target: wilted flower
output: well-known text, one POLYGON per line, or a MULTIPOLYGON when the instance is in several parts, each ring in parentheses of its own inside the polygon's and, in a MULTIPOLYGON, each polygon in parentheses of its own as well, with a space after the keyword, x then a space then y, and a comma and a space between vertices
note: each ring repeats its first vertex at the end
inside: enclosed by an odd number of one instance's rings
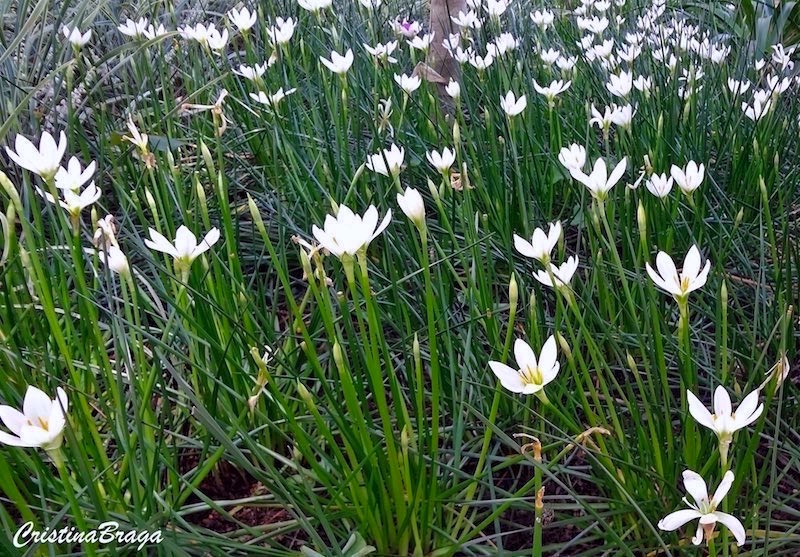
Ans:
POLYGON ((646 182, 647 189, 655 196, 662 199, 667 197, 672 190, 673 182, 673 178, 665 173, 659 175, 654 173, 646 182))
POLYGON ((102 250, 98 250, 98 259, 112 271, 120 275, 128 275, 130 271, 129 263, 127 258, 118 245, 111 245, 102 250))
POLYGON ((583 146, 576 144, 572 144, 569 148, 565 147, 561 148, 558 157, 561 164, 569 171, 582 169, 586 161, 586 150, 583 146))
POLYGON ((430 164, 441 173, 445 174, 449 172, 450 168, 455 161, 456 155, 455 151, 445 147, 441 153, 435 150, 430 151, 426 153, 426 157, 430 164))
POLYGON ((518 100, 512 91, 508 91, 505 97, 501 97, 500 103, 503 110, 510 118, 518 115, 527 107, 527 100, 525 95, 520 96, 518 100))
POLYGON ((702 163, 698 166, 693 160, 689 162, 684 170, 673 164, 671 168, 671 175, 681 190, 687 195, 691 195, 702 183, 704 179, 705 167, 702 163))
POLYGON ((346 205, 340 205, 336 217, 330 215, 326 216, 323 229, 318 228, 315 224, 312 228, 313 235, 322 246, 334 255, 340 258, 345 255, 354 257, 360 250, 365 250, 369 245, 388 225, 391 220, 391 209, 387 212, 381 223, 378 226, 378 210, 371 204, 363 216, 355 215, 346 205))
POLYGON ((609 191, 622 177, 625 172, 627 164, 627 157, 625 157, 615 166, 610 175, 608 174, 606 164, 603 158, 598 158, 595 162, 591 174, 587 175, 580 169, 572 169, 570 172, 573 178, 586 186, 589 190, 593 197, 601 201, 605 200, 609 191))
POLYGON ((692 245, 685 258, 680 275, 671 257, 661 250, 657 255, 656 260, 657 272, 646 262, 646 269, 650 277, 657 286, 675 297, 677 301, 685 300, 691 292, 700 288, 705 285, 712 264, 708 259, 701 271, 701 255, 696 245, 692 245))
POLYGON ((424 202, 419 192, 415 188, 406 187, 405 192, 397 194, 397 202, 404 214, 418 227, 424 226, 425 218, 425 207, 424 202))
POLYGON ((70 29, 67 25, 62 26, 62 32, 73 47, 81 47, 88 43, 92 34, 92 30, 88 29, 85 33, 81 33, 80 29, 77 26, 70 29))
POLYGON ((344 55, 340 55, 337 51, 332 51, 330 55, 330 60, 320 57, 320 61, 333 73, 341 75, 345 74, 350 68, 353 62, 354 57, 351 49, 348 49, 344 55))
POLYGON ((230 21, 242 32, 249 31, 255 24, 257 19, 257 15, 255 11, 251 13, 247 7, 245 7, 240 10, 232 9, 227 14, 230 21))
POLYGON ((544 344, 538 359, 529 345, 521 339, 516 340, 514 346, 514 357, 519 368, 515 369, 498 361, 490 361, 489 365, 493 372, 500 381, 504 388, 514 393, 527 394, 537 394, 545 400, 543 390, 546 385, 555 379, 561 366, 557 360, 557 350, 555 336, 550 336, 544 344))
POLYGON ((145 245, 149 248, 169 255, 175 259, 176 267, 183 271, 187 271, 195 259, 207 251, 219 240, 220 234, 219 230, 215 227, 210 230, 199 244, 196 237, 185 225, 181 225, 177 230, 174 244, 157 231, 151 228, 149 230, 150 239, 145 239, 145 245))
POLYGON ((546 234, 543 229, 537 227, 534 231, 530 242, 515 234, 513 235, 514 245, 517 251, 524 256, 535 259, 546 265, 549 265, 552 250, 558 242, 562 233, 561 221, 557 221, 549 225, 549 229, 546 234))
POLYGON ((385 149, 378 153, 368 156, 366 163, 366 167, 372 171, 382 175, 395 177, 399 175, 404 161, 404 148, 399 148, 396 144, 392 144, 389 149, 385 149))
POLYGON ((696 473, 688 469, 683 473, 684 487, 695 503, 689 502, 686 498, 682 499, 690 508, 677 511, 670 514, 659 521, 658 526, 663 531, 674 531, 692 520, 699 519, 699 523, 695 534, 692 538, 693 545, 700 545, 705 534, 706 540, 710 539, 717 521, 723 524, 733 533, 738 546, 744 545, 746 536, 744 527, 738 519, 729 514, 716 511, 722 500, 727 494, 734 480, 734 474, 731 470, 726 472, 713 497, 709 498, 708 490, 705 481, 696 473))
POLYGON ((39 447, 47 451, 58 449, 61 445, 66 421, 65 414, 68 408, 68 400, 66 392, 60 387, 57 388, 57 397, 51 400, 44 392, 34 386, 28 386, 23 402, 22 412, 9 406, 4 405, 0 406, 0 419, 12 434, 0 430, 0 443, 17 447, 39 447))
POLYGON ((43 132, 40 138, 38 148, 29 140, 20 134, 16 134, 15 145, 16 152, 11 150, 7 145, 5 149, 10 159, 21 167, 40 176, 45 180, 49 180, 53 178, 59 169, 61 160, 66 150, 67 144, 66 134, 62 130, 59 135, 59 141, 57 145, 55 139, 47 132, 43 132))

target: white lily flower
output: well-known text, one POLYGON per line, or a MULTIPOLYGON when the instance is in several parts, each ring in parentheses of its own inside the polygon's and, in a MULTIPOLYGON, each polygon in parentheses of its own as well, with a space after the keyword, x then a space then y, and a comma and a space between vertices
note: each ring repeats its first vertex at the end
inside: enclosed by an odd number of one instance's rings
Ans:
POLYGON ((247 7, 243 7, 241 10, 231 9, 227 14, 230 21, 242 32, 247 32, 255 25, 257 18, 257 14, 255 10, 251 13, 247 7))
POLYGON ((410 48, 422 51, 427 51, 432 43, 435 33, 427 33, 421 36, 415 36, 409 40, 408 45, 409 43, 410 48))
POLYGON ((659 175, 654 173, 646 182, 646 186, 649 192, 658 198, 663 199, 667 197, 671 191, 673 186, 673 177, 669 176, 665 173, 659 175))
POLYGON ((363 44, 365 50, 377 60, 393 64, 397 62, 397 59, 391 56, 398 46, 398 40, 388 42, 385 44, 379 43, 372 47, 366 44, 363 44))
POLYGON ((441 153, 435 150, 430 151, 426 153, 426 158, 433 167, 441 173, 444 174, 448 173, 456 158, 455 150, 452 150, 446 146, 441 153))
POLYGON ((574 170, 581 170, 585 164, 586 160, 586 150, 583 146, 576 144, 572 144, 569 148, 565 147, 561 148, 558 157, 559 162, 569 171, 574 170))
POLYGON ((510 118, 518 115, 523 112, 527 105, 527 100, 525 95, 521 95, 518 100, 512 91, 508 91, 505 97, 501 97, 500 105, 503 110, 510 118))
POLYGON ((252 99, 261 104, 274 108, 287 96, 295 92, 297 88, 293 88, 285 91, 280 87, 274 94, 268 95, 261 90, 257 94, 253 93, 249 94, 252 99))
POLYGON ((540 11, 536 10, 529 15, 533 23, 538 26, 544 31, 551 25, 553 24, 554 19, 554 15, 551 11, 547 10, 540 11))
POLYGON ((750 81, 745 79, 741 81, 731 78, 727 79, 727 85, 730 91, 736 96, 741 95, 745 93, 750 89, 751 85, 750 81))
POLYGON ((298 5, 302 8, 314 14, 316 14, 324 9, 330 8, 332 4, 332 0, 297 0, 298 5))
POLYGON ((420 87, 421 83, 421 78, 418 76, 409 76, 405 74, 394 74, 394 80, 403 90, 407 95, 410 95, 420 87))
POLYGON ((622 72, 617 75, 613 74, 609 76, 609 81, 606 85, 609 92, 613 95, 620 97, 627 97, 633 86, 633 78, 631 72, 622 72))
POLYGON ((398 148, 397 144, 392 144, 389 149, 385 149, 378 153, 368 156, 366 163, 366 167, 372 171, 382 175, 395 177, 399 175, 404 161, 404 148, 398 148))
POLYGON ((671 176, 674 178, 675 182, 686 195, 690 195, 694 191, 701 185, 704 179, 705 169, 704 164, 697 165, 694 161, 689 161, 684 170, 673 164, 671 168, 671 176))
POLYGON ((496 19, 500 17, 506 10, 510 4, 510 0, 486 0, 484 7, 486 11, 489 16, 496 19))
POLYGON ((5 148, 9 158, 19 166, 30 171, 46 180, 52 179, 60 167, 61 160, 66 150, 67 144, 66 134, 62 130, 59 135, 59 141, 57 145, 55 139, 47 132, 43 132, 40 138, 38 148, 29 140, 20 134, 16 134, 15 145, 16 152, 11 150, 7 145, 5 148))
POLYGON ((0 443, 15 447, 40 448, 48 451, 58 449, 61 445, 63 437, 63 432, 66 422, 65 413, 68 408, 68 400, 66 392, 60 387, 57 388, 57 395, 55 399, 50 399, 47 394, 35 387, 28 386, 23 402, 22 412, 12 407, 5 405, 0 406, 0 418, 11 434, 0 430, 0 443))
POLYGON ((282 45, 288 44, 291 39, 292 38, 296 28, 296 21, 292 18, 285 19, 281 17, 277 17, 274 24, 268 28, 267 33, 270 39, 273 44, 282 45))
POLYGON ((138 38, 142 36, 148 25, 148 20, 145 18, 139 18, 136 22, 129 18, 128 18, 125 23, 118 26, 118 30, 124 35, 134 38, 138 38))
POLYGON ((689 293, 698 289, 705 285, 711 266, 711 261, 707 259, 704 266, 701 270, 701 256, 698 247, 694 244, 688 252, 684 260, 682 270, 679 274, 671 257, 661 250, 657 255, 656 260, 657 272, 646 262, 646 269, 650 277, 657 286, 674 297, 678 300, 683 300, 687 298, 689 293))
POLYGON ((547 86, 540 86, 535 79, 533 83, 534 88, 537 92, 545 97, 550 105, 552 105, 557 95, 558 95, 570 88, 571 81, 554 80, 547 86))
POLYGON ((233 72, 251 81, 254 81, 264 75, 264 74, 268 68, 268 63, 266 62, 261 65, 255 64, 254 66, 240 65, 237 71, 233 72))
POLYGON ((395 34, 406 39, 410 39, 418 35, 421 30, 421 25, 418 21, 405 19, 401 20, 397 19, 392 22, 392 26, 395 34))
POLYGON ((560 288, 568 286, 577 270, 579 262, 577 256, 571 256, 559 266, 550 263, 549 268, 549 273, 545 270, 539 270, 534 273, 534 278, 546 286, 560 288), (553 283, 553 278, 555 281, 555 286, 553 283))
POLYGON ((92 30, 88 29, 85 33, 81 33, 80 29, 77 26, 72 28, 65 25, 62 28, 62 32, 70 44, 76 47, 81 47, 88 43, 92 34, 92 30))
POLYGON ((90 180, 95 171, 95 162, 93 161, 82 170, 80 161, 74 155, 69 161, 67 167, 60 167, 55 175, 55 184, 58 189, 75 191, 79 189, 90 180))
POLYGON ((543 229, 537 227, 534 231, 530 242, 515 234, 513 236, 515 249, 524 256, 535 259, 546 265, 550 263, 551 252, 558 242, 562 234, 562 226, 560 220, 554 223, 550 223, 548 232, 546 234, 543 229))
POLYGON ((142 35, 149 40, 166 35, 168 33, 163 24, 159 24, 156 29, 151 23, 142 31, 142 35))
POLYGON ((733 434, 737 431, 746 427, 755 421, 762 413, 764 408, 763 403, 759 405, 759 391, 755 390, 746 396, 741 402, 735 411, 733 411, 730 396, 723 386, 719 385, 714 392, 713 403, 713 415, 691 391, 687 391, 687 398, 690 414, 699 424, 712 430, 718 438, 721 444, 730 445, 733 434))
POLYGON ((446 91, 449 96, 454 99, 459 99, 461 92, 460 84, 456 81, 451 78, 445 88, 446 91))
POLYGON ((352 50, 348 49, 344 55, 341 55, 335 51, 330 52, 330 60, 321 57, 319 58, 323 65, 329 69, 333 73, 341 75, 345 74, 350 68, 353 62, 354 58, 352 50))
POLYGON ((625 172, 627 165, 627 157, 624 157, 608 175, 606 164, 603 158, 598 158, 595 162, 591 174, 587 175, 580 169, 572 169, 570 172, 573 178, 587 187, 594 198, 602 201, 607 197, 608 193, 619 181, 625 172))
POLYGON ((203 23, 198 23, 193 27, 188 25, 177 30, 180 36, 187 40, 193 40, 197 42, 201 45, 215 51, 221 51, 226 46, 229 36, 227 28, 220 31, 213 22, 207 26, 203 23))
POLYGON ((633 86, 639 91, 644 92, 649 92, 652 87, 652 81, 650 77, 646 77, 640 74, 633 82, 633 86))
POLYGON ((369 206, 363 217, 355 214, 345 205, 340 205, 336 217, 330 215, 326 216, 323 229, 313 226, 312 233, 321 246, 337 257, 348 256, 354 256, 362 250, 366 250, 369 245, 388 225, 391 220, 391 209, 387 213, 379 225, 378 222, 378 211, 373 205, 369 206))
POLYGON ((132 115, 130 115, 126 124, 131 136, 123 136, 122 139, 129 142, 138 148, 142 153, 146 153, 148 149, 148 135, 140 133, 135 123, 134 123, 132 115))
POLYGON ((397 202, 403 212, 415 225, 419 227, 423 225, 425 221, 425 206, 421 194, 415 188, 406 187, 404 193, 397 193, 397 202))
POLYGON ((110 245, 104 250, 97 250, 98 259, 112 271, 120 275, 128 275, 130 271, 129 263, 127 258, 118 245, 110 245))
POLYGON ((683 474, 684 486, 695 503, 690 502, 684 497, 683 501, 687 504, 689 508, 673 512, 659 521, 658 526, 663 531, 674 531, 692 520, 699 519, 699 523, 695 534, 692 538, 693 545, 700 545, 705 534, 706 540, 710 539, 717 521, 723 524, 733 533, 738 546, 744 545, 746 537, 745 529, 739 520, 734 516, 716 510, 730 489, 734 479, 733 471, 727 471, 712 497, 709 497, 708 491, 705 481, 696 473, 687 469, 683 474))
POLYGON ((538 359, 529 344, 521 339, 516 339, 514 346, 514 357, 519 368, 515 369, 498 361, 490 361, 489 365, 503 387, 514 393, 525 394, 536 394, 541 393, 546 385, 555 379, 561 366, 557 360, 557 349, 555 337, 551 335, 544 344, 538 359))
POLYGON ((561 57, 561 53, 557 50, 551 48, 547 50, 539 52, 540 59, 547 64, 552 65, 561 57))
POLYGON ((220 231, 215 227, 210 230, 199 244, 196 237, 185 225, 181 225, 176 232, 176 237, 174 243, 170 241, 157 231, 151 228, 149 230, 150 239, 146 239, 144 243, 149 248, 169 255, 175 259, 176 266, 184 270, 188 270, 194 260, 212 247, 220 238, 220 231))
POLYGON ((612 106, 613 110, 611 114, 611 121, 616 125, 623 128, 630 128, 633 117, 636 113, 636 110, 629 104, 618 107, 614 105, 612 106))

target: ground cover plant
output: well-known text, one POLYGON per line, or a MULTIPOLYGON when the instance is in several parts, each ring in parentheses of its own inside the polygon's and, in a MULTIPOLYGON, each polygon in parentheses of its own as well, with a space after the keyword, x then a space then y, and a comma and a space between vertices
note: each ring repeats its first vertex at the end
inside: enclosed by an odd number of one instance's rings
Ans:
POLYGON ((797 375, 800 232, 797 73, 789 19, 723 5, 655 0, 469 0, 430 26, 427 5, 404 0, 281 0, 274 2, 40 2, 4 2, 0 60, 0 239, 0 518, 5 534, 1 554, 306 555, 797 555, 800 551, 800 434, 797 375), (117 526, 112 540, 97 537, 110 522, 117 526))

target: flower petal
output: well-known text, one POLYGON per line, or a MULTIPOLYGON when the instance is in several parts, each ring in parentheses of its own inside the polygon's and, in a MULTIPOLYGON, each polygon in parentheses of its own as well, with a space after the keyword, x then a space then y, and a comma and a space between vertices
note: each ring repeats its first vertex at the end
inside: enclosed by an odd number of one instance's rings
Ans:
POLYGON ((726 526, 733 534, 739 547, 743 546, 746 540, 746 532, 741 522, 735 517, 729 514, 721 512, 716 512, 718 521, 726 526))
POLYGON ((716 508, 721 502, 727 494, 731 487, 732 483, 734 480, 734 474, 732 471, 728 470, 724 475, 711 500, 712 507, 716 508))
POLYGON ((682 509, 669 514, 658 522, 658 528, 665 531, 673 531, 679 528, 689 522, 700 517, 701 513, 699 511, 692 509, 682 509))
POLYGON ((523 340, 518 338, 515 342, 514 347, 515 360, 519 368, 523 369, 527 367, 536 368, 537 366, 537 359, 530 345, 523 340))
POLYGON ((687 469, 683 474, 684 485, 687 491, 692 497, 697 505, 699 506, 708 501, 708 491, 706 483, 700 475, 695 472, 687 469))
POLYGON ((712 416, 708 409, 703 404, 691 391, 687 390, 687 399, 690 413, 695 420, 700 424, 712 430, 712 431, 716 429, 712 416))
POLYGON ((493 372, 500 381, 501 385, 508 390, 515 393, 521 393, 524 386, 520 375, 518 371, 500 362, 490 361, 489 365, 493 372))

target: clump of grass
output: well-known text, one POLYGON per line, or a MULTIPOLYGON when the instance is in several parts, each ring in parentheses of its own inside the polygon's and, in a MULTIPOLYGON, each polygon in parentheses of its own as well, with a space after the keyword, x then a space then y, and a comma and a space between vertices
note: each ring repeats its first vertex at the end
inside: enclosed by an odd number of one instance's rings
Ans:
MULTIPOLYGON (((10 539, 24 521, 41 530, 69 525, 86 532, 112 519, 125 531, 163 531, 163 541, 150 549, 166 554, 324 554, 449 555, 506 554, 563 555, 680 553, 698 543, 697 554, 788 554, 798 545, 796 368, 798 283, 797 122, 793 50, 779 46, 755 51, 702 11, 656 2, 484 2, 455 17, 454 37, 427 37, 421 7, 403 3, 301 1, 234 6, 147 5, 136 11, 110 4, 42 2, 4 12, 2 163, 0 357, 4 424, 0 516, 10 539), (445 41, 462 68, 458 81, 443 83, 425 62, 429 41, 445 41), (245 495, 217 496, 239 476, 247 478, 245 495), (232 532, 204 527, 209 516, 232 524, 232 532), (678 514, 684 484, 693 510, 678 514), (715 497, 703 484, 726 487, 715 497), (704 527, 682 526, 701 515, 704 527)), ((60 542, 56 551, 103 552, 103 543, 60 542)))

